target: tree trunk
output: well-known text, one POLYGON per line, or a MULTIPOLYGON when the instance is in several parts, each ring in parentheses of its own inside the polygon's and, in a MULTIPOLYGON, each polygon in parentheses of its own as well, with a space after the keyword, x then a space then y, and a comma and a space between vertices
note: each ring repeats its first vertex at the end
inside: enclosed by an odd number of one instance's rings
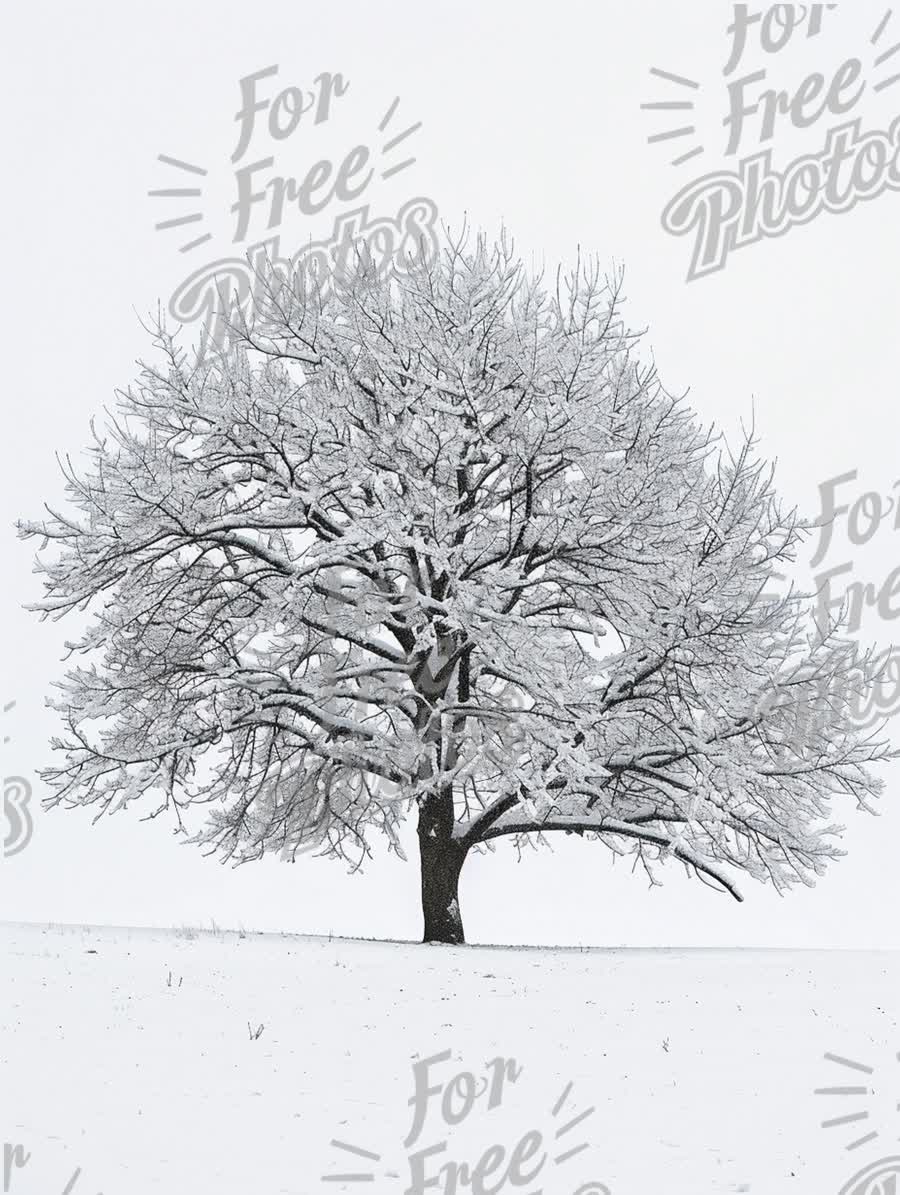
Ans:
POLYGON ((467 851, 452 838, 452 823, 448 834, 445 819, 441 817, 440 800, 429 799, 420 806, 418 832, 420 848, 422 905, 424 922, 423 942, 436 942, 461 945, 465 940, 458 895, 458 880, 467 851))

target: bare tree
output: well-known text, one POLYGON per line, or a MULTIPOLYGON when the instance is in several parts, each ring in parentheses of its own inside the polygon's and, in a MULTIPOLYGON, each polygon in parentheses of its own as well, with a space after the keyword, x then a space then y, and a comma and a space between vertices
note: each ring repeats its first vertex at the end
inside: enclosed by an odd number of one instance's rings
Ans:
POLYGON ((98 804, 102 813, 157 794, 151 816, 205 801, 211 811, 192 839, 236 861, 312 848, 361 862, 379 830, 399 852, 398 823, 417 809, 425 940, 463 942, 457 883, 467 855, 505 837, 525 841, 567 831, 637 856, 655 883, 657 863, 670 858, 739 899, 733 869, 778 886, 812 882, 839 853, 828 809, 839 794, 866 808, 881 786, 869 766, 889 753, 854 727, 848 704, 870 678, 847 665, 846 644, 813 634, 812 608, 803 594, 766 592, 805 532, 795 512, 783 512, 749 434, 734 454, 722 448, 636 358, 638 339, 621 321, 619 286, 583 263, 550 286, 527 272, 508 245, 462 236, 403 280, 373 277, 368 265, 328 291, 272 275, 240 345, 216 366, 193 367, 164 327, 155 330, 161 365, 145 366, 102 435, 96 432, 86 472, 65 471, 73 511, 21 526, 21 534, 43 537, 44 616, 93 611, 90 627, 71 648, 84 662, 68 671, 57 706, 68 725, 62 764, 44 773, 53 803, 98 804), (825 688, 815 718, 797 717, 825 688))

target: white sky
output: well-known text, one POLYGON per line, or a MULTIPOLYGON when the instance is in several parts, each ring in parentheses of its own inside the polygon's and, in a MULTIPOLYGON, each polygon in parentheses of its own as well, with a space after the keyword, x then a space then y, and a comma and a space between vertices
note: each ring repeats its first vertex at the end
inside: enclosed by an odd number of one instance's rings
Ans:
MULTIPOLYGON (((326 124, 306 125, 271 150, 263 132, 243 161, 275 152, 275 172, 301 177, 319 156, 340 161, 355 144, 381 145, 377 124, 395 96, 401 97, 392 130, 420 120, 424 126, 408 143, 416 165, 368 188, 373 214, 389 214, 414 195, 434 197, 445 219, 495 230, 503 220, 526 258, 571 261, 578 246, 626 266, 626 317, 649 330, 645 343, 670 391, 690 390, 694 408, 733 435, 752 410, 784 495, 815 516, 820 480, 857 468, 862 488, 888 493, 900 473, 897 444, 899 197, 895 192, 734 253, 723 272, 686 284, 691 245, 664 232, 659 214, 678 189, 703 172, 722 168, 728 7, 719 0, 554 3, 331 5, 160 1, 151 6, 34 4, 7 14, 0 85, 4 91, 4 434, 0 443, 0 515, 4 567, 0 606, 5 634, 0 702, 17 701, 0 726, 0 772, 30 774, 48 762, 57 718, 43 706, 60 664, 66 624, 42 624, 20 607, 40 594, 29 564, 34 545, 17 542, 10 525, 61 493, 55 454, 76 453, 87 443, 89 420, 131 379, 150 342, 138 323, 196 267, 244 251, 228 242, 240 77, 278 63, 274 87, 308 86, 323 71, 341 72, 350 85, 326 124), (180 209, 145 192, 185 182, 155 159, 161 153, 206 166, 202 202, 211 243, 181 255, 184 231, 154 232, 154 223, 180 209), (647 145, 647 138, 685 116, 639 110, 642 102, 683 97, 685 91, 648 74, 652 65, 704 82, 696 97, 708 152, 676 169, 672 144, 647 145)), ((518 863, 511 848, 468 861, 461 886, 469 940, 644 945, 900 946, 895 880, 900 772, 893 770, 880 821, 837 808, 849 854, 816 888, 783 899, 749 881, 742 907, 667 867, 665 888, 653 890, 600 846, 565 840, 518 863)), ((178 845, 162 822, 142 826, 131 813, 90 826, 90 812, 37 811, 35 838, 26 851, 3 864, 3 918, 167 926, 191 923, 401 937, 419 934, 418 867, 384 858, 350 878, 338 862, 308 859, 291 868, 271 861, 233 871, 178 845)), ((797 85, 813 69, 830 75, 857 50, 868 66, 884 3, 855 0, 827 18, 822 34, 768 59, 753 44, 740 71, 768 66, 775 86, 797 85)), ((839 533, 826 565, 853 561, 855 578, 881 583, 897 563, 898 534, 889 520, 866 546, 853 549, 839 533)), ((820 150, 836 119, 828 114, 807 130, 776 130, 775 163, 820 150)), ((869 88, 854 112, 867 128, 887 128, 900 111, 900 87, 869 88)), ((281 229, 284 249, 324 236, 347 205, 336 201, 311 220, 296 213, 281 229)), ((887 645, 894 625, 869 619, 865 629, 887 645)), ((900 37, 900 15, 880 48, 900 37)), ((758 148, 749 134, 741 153, 758 148)))

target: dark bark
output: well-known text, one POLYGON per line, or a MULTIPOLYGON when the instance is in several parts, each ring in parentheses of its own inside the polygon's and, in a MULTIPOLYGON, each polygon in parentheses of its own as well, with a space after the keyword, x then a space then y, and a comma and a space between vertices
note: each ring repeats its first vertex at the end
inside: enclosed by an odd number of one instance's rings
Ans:
POLYGON ((467 851, 466 847, 452 837, 453 821, 452 797, 433 795, 420 803, 418 831, 420 851, 422 904, 424 923, 423 942, 436 942, 461 945, 465 940, 458 893, 459 877, 467 851))

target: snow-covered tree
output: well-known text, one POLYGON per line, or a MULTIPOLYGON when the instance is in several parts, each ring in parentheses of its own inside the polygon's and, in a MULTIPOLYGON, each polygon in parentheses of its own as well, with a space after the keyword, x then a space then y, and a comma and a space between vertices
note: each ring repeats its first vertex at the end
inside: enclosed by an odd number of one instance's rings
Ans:
POLYGON ((43 537, 44 615, 94 612, 56 702, 69 730, 55 745, 65 759, 44 774, 54 803, 97 805, 102 813, 146 798, 184 823, 187 805, 208 803, 209 817, 189 837, 234 861, 315 849, 358 862, 379 832, 400 852, 400 819, 417 812, 425 940, 464 941, 457 885, 465 858, 503 838, 531 841, 562 831, 638 856, 653 881, 667 858, 736 897, 735 870, 779 887, 812 882, 838 850, 829 805, 842 794, 866 809, 881 787, 869 765, 889 753, 854 727, 849 705, 871 679, 836 636, 820 637, 803 594, 771 594, 771 580, 794 556, 805 526, 780 505, 750 436, 729 453, 635 356, 640 341, 621 321, 618 285, 582 263, 549 286, 526 271, 508 243, 463 236, 403 279, 374 276, 368 260, 337 289, 269 275, 239 347, 216 365, 193 366, 164 328, 157 328, 158 364, 146 366, 91 449, 91 464, 65 478, 73 509, 21 527, 22 534, 43 537), (813 718, 803 714, 822 691, 830 695, 813 718))

